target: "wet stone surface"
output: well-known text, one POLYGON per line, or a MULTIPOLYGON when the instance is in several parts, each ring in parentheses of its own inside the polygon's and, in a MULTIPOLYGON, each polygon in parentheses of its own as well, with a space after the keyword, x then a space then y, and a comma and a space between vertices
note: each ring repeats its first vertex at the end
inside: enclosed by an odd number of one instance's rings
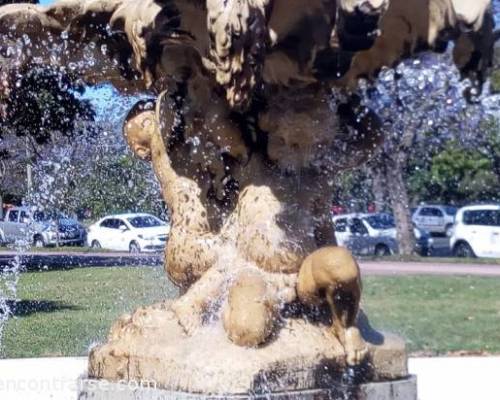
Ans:
POLYGON ((252 393, 232 395, 211 395, 193 394, 148 388, 139 388, 127 385, 93 380, 82 380, 80 383, 81 391, 77 400, 208 400, 238 400, 249 399, 262 400, 266 399, 273 400, 417 400, 417 381, 415 376, 403 379, 391 381, 349 386, 341 385, 335 388, 326 388, 309 390, 256 394, 252 393))
POLYGON ((354 369, 346 366, 344 350, 326 325, 310 323, 302 318, 285 318, 275 337, 264 347, 248 348, 235 345, 228 338, 221 324, 216 321, 200 328, 190 336, 185 334, 166 302, 138 309, 132 316, 124 316, 111 330, 107 343, 93 349, 90 354, 88 376, 92 379, 113 382, 150 382, 155 387, 177 392, 198 393, 251 393, 256 394, 307 391, 322 388, 352 387, 369 382, 384 382, 406 378, 408 374, 405 342, 395 335, 380 333, 372 329, 363 313, 358 320, 358 326, 368 346, 368 357, 362 365, 354 369))

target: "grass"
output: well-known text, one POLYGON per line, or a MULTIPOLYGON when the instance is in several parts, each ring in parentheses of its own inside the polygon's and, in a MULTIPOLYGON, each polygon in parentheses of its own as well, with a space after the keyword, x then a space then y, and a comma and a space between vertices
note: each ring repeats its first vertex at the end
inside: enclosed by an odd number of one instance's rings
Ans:
POLYGON ((403 277, 369 277, 364 279, 363 306, 375 328, 397 332, 405 337, 410 351, 434 355, 459 352, 480 353, 500 353, 500 279, 472 277, 440 277, 407 276, 403 277))
POLYGON ((94 268, 47 272, 26 273, 21 276, 18 288, 17 316, 8 323, 4 333, 1 357, 8 358, 65 356, 85 355, 92 344, 104 340, 113 321, 121 314, 132 311, 139 305, 149 304, 166 298, 175 296, 176 292, 172 286, 167 285, 163 271, 159 268, 141 268, 94 268))
MULTIPOLYGON (((89 268, 62 271, 27 273, 22 275, 19 283, 17 316, 8 323, 4 333, 2 358, 85 355, 92 344, 104 340, 111 324, 120 314, 131 311, 140 305, 148 304, 175 295, 176 291, 167 282, 161 268, 89 268)), ((399 277, 369 277, 364 279, 363 307, 375 328, 402 334, 407 340, 410 351, 428 354, 444 354, 458 351, 500 353, 500 279, 468 277, 427 277, 403 276, 399 277)))

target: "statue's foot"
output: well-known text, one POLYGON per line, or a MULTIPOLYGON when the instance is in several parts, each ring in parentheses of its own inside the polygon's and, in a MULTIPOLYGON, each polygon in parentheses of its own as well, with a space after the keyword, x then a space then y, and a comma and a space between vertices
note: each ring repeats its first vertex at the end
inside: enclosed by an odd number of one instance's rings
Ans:
POLYGON ((183 295, 173 303, 171 307, 180 324, 188 335, 192 335, 203 323, 203 317, 210 308, 210 304, 216 303, 220 298, 223 291, 225 279, 225 275, 220 271, 215 268, 211 268, 183 295))
POLYGON ((356 327, 348 327, 345 333, 345 341, 344 346, 346 354, 346 360, 347 364, 351 366, 355 366, 361 364, 365 358, 368 352, 368 348, 365 342, 361 336, 359 329, 356 327))
POLYGON ((179 323, 182 327, 187 335, 192 335, 202 324, 202 316, 199 310, 196 309, 190 305, 182 301, 182 298, 173 303, 171 307, 174 313, 177 318, 179 323))

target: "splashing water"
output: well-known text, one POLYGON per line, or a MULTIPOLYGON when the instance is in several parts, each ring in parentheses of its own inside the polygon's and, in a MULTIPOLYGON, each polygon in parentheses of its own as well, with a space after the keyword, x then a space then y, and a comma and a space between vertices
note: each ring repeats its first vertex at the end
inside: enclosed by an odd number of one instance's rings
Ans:
POLYGON ((15 312, 15 306, 17 299, 17 291, 19 278, 25 267, 23 263, 23 256, 29 248, 25 242, 20 242, 15 245, 15 250, 17 254, 13 260, 4 265, 0 265, 0 350, 2 350, 3 342, 2 340, 5 327, 8 320, 12 317, 15 312))
MULTIPOLYGON (((480 107, 468 110, 461 94, 464 86, 460 81, 457 71, 451 67, 451 62, 444 57, 430 56, 402 63, 396 70, 389 69, 382 74, 375 88, 361 85, 361 91, 366 105, 376 110, 381 117, 392 124, 393 129, 387 132, 389 139, 398 140, 409 127, 423 131, 438 130, 445 132, 437 141, 448 136, 459 130, 462 140, 466 141, 469 133, 476 131, 480 115, 489 111, 498 115, 499 107, 498 96, 485 98, 480 107), (400 110, 395 112, 394 105, 396 96, 400 102, 400 110), (422 99, 420 104, 414 99, 422 99), (445 107, 435 107, 435 103, 445 107)), ((127 154, 126 146, 121 135, 121 122, 130 105, 139 99, 131 97, 116 101, 117 94, 108 88, 89 89, 85 96, 92 99, 97 112, 96 118, 99 122, 99 140, 89 141, 86 136, 76 139, 65 139, 42 154, 44 160, 38 164, 34 172, 36 180, 40 183, 33 195, 27 199, 29 204, 36 204, 49 209, 58 207, 75 213, 77 206, 71 202, 78 197, 103 197, 108 195, 99 188, 82 184, 82 182, 90 182, 98 171, 90 166, 106 159, 111 154, 127 154)), ((23 254, 30 249, 29 243, 15 245, 16 257, 9 265, 0 266, 0 346, 6 322, 13 314, 20 274, 25 268, 22 262, 23 254)), ((150 169, 147 177, 143 168, 131 173, 121 195, 128 196, 140 181, 146 180, 150 193, 158 193, 158 187, 150 169)), ((82 62, 68 64, 68 71, 83 70, 94 67, 96 43, 88 43, 82 62)), ((27 36, 7 48, 6 53, 10 60, 22 59, 23 49, 32 45, 27 36)), ((64 45, 44 43, 52 61, 60 59, 65 52, 64 45)), ((99 176, 103 181, 108 182, 114 178, 111 170, 99 176)), ((500 16, 500 1, 495 0, 496 17, 500 16)), ((151 196, 138 203, 137 207, 146 206, 151 196)), ((110 163, 103 163, 98 168, 113 167, 110 163)), ((99 50, 104 54, 109 50, 103 45, 99 50)), ((199 140, 195 139, 194 147, 198 152, 199 140)), ((300 188, 301 177, 299 173, 297 183, 300 188)), ((470 142, 475 139, 471 134, 470 142)))

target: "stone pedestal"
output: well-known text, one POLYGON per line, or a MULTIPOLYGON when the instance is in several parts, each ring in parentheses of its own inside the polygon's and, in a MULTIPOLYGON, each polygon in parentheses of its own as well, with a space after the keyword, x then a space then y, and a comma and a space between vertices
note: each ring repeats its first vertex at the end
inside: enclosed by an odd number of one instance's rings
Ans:
POLYGON ((229 341, 219 321, 209 321, 191 336, 186 336, 170 309, 170 303, 162 303, 139 309, 131 316, 122 317, 111 330, 109 342, 92 350, 89 362, 89 380, 84 380, 80 399, 110 400, 119 399, 223 399, 254 397, 285 399, 397 399, 412 400, 416 398, 415 379, 408 379, 406 351, 404 341, 393 335, 379 333, 370 328, 362 314, 358 323, 369 348, 369 356, 364 364, 354 369, 346 367, 343 349, 325 324, 291 316, 283 319, 276 335, 263 348, 246 348, 237 346, 229 341))
POLYGON ((375 383, 368 383, 356 386, 340 386, 330 389, 318 389, 265 394, 227 395, 212 395, 192 394, 145 387, 115 383, 90 380, 82 380, 80 384, 81 389, 78 400, 242 400, 251 398, 253 400, 417 400, 416 379, 413 375, 405 379, 375 383))

